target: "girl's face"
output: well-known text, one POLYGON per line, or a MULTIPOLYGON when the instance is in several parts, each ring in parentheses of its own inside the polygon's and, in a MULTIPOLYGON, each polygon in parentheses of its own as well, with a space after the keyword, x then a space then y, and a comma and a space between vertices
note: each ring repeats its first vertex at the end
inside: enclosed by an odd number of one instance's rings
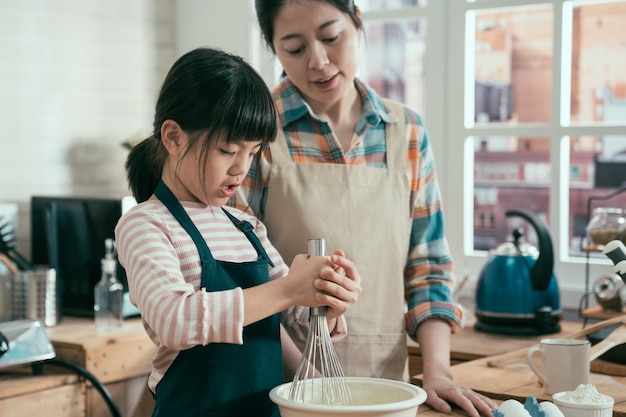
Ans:
POLYGON ((305 0, 287 2, 276 16, 274 23, 274 48, 286 74, 309 102, 326 105, 334 103, 346 95, 349 89, 354 89, 354 82, 359 60, 359 32, 349 17, 330 4, 321 1, 305 0))
MULTIPOLYGON (((260 151, 261 141, 244 141, 234 144, 229 144, 220 137, 210 148, 204 160, 202 154, 201 147, 197 146, 188 152, 180 152, 177 159, 170 151, 170 159, 174 161, 170 170, 165 170, 164 175, 172 174, 169 181, 165 178, 166 182, 180 201, 193 201, 217 207, 225 205, 234 194, 245 178, 255 155, 260 151), (200 180, 199 170, 203 170, 204 182, 200 180)), ((186 134, 182 133, 181 150, 185 148, 189 138, 186 134)))

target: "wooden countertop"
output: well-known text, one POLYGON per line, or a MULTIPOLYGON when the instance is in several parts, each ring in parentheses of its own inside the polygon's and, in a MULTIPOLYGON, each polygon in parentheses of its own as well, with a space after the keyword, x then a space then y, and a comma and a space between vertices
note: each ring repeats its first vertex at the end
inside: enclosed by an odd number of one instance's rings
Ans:
MULTIPOLYGON (((491 367, 486 364, 491 357, 506 353, 525 349, 538 343, 540 339, 547 337, 564 337, 582 328, 582 323, 574 322, 561 322, 561 332, 548 335, 503 335, 486 333, 474 329, 472 321, 465 328, 451 337, 451 357, 457 364, 451 367, 453 378, 456 383, 469 387, 500 402, 509 399, 515 399, 523 403, 528 396, 534 396, 540 401, 551 401, 551 396, 545 394, 536 376, 527 365, 525 356, 498 367, 491 367)), ((593 371, 602 368, 602 361, 592 361, 589 383, 594 384, 600 392, 613 397, 615 401, 613 417, 626 417, 626 377, 609 375, 593 371)), ((442 414, 435 411, 428 406, 420 406, 419 417, 441 417, 442 414)), ((409 353, 419 354, 419 345, 409 340, 409 353)), ((414 375, 410 382, 421 386, 421 375, 414 375)), ((465 412, 457 408, 449 416, 467 416, 465 412)))
MULTIPOLYGON (((524 358, 500 367, 487 367, 489 357, 452 366, 452 373, 455 383, 466 386, 491 398, 502 401, 509 399, 515 399, 523 403, 528 396, 534 396, 539 401, 552 401, 551 396, 544 393, 543 389, 539 384, 537 377, 527 366, 524 358)), ((592 372, 588 382, 595 385, 598 391, 614 398, 615 402, 613 417, 626 417, 626 377, 601 374, 592 372)), ((421 374, 412 378, 412 383, 421 384, 421 374)))
MULTIPOLYGON (((468 361, 483 358, 487 356, 492 356, 530 346, 537 342, 541 339, 547 337, 563 337, 574 331, 581 329, 582 323, 566 321, 561 321, 561 331, 548 335, 506 335, 486 333, 474 329, 474 320, 469 320, 465 328, 452 335, 451 340, 451 358, 457 361, 468 361)), ((420 354, 419 345, 413 341, 408 339, 409 354, 420 354)))
MULTIPOLYGON (((433 408, 426 404, 421 404, 418 409, 417 417, 468 417, 467 413, 461 409, 457 407, 453 407, 451 412, 447 414, 442 413, 434 410, 433 408)), ((501 403, 501 401, 496 400, 496 402, 501 403)))
MULTIPOLYGON (((91 320, 67 317, 63 319, 60 325, 46 329, 59 357, 82 364, 104 382, 117 381, 139 375, 147 375, 154 348, 138 319, 127 320, 119 331, 106 334, 97 333, 91 320)), ((514 362, 500 368, 487 367, 488 357, 529 347, 548 335, 500 335, 481 332, 473 329, 473 323, 469 322, 466 328, 453 335, 451 342, 451 357, 458 361, 468 361, 452 367, 453 378, 458 383, 472 388, 500 402, 509 399, 516 399, 522 402, 529 396, 534 396, 541 400, 550 400, 543 392, 536 377, 523 362, 514 362)), ((600 392, 610 395, 615 399, 614 417, 626 417, 626 378, 592 373, 590 382, 597 386, 600 392)), ((51 384, 56 386, 76 384, 76 376, 59 375, 52 377, 35 377, 44 388, 51 384)), ((561 322, 561 332, 550 336, 564 336, 581 329, 583 323, 571 322, 561 322)), ((418 417, 443 417, 442 413, 434 411, 430 406, 424 404, 419 407, 418 417)), ((410 354, 420 355, 419 345, 409 340, 410 354)), ((447 417, 467 417, 466 413, 457 407, 447 417)), ((0 380, 0 392, 8 387, 9 381, 0 380)), ((415 375, 411 382, 421 385, 421 375, 415 375)))
POLYGON ((140 319, 135 318, 124 320, 122 327, 118 330, 100 333, 96 330, 93 319, 65 317, 58 326, 46 328, 48 336, 54 347, 57 357, 74 362, 84 367, 98 378, 103 383, 125 380, 139 376, 147 376, 152 369, 151 361, 156 348, 147 335, 140 319))

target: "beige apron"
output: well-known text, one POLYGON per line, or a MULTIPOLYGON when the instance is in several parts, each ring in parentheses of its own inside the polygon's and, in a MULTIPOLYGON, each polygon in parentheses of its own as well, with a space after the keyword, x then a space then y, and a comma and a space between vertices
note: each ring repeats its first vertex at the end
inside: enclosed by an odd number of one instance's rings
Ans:
POLYGON ((386 126, 387 169, 369 167, 362 165, 327 164, 295 164, 290 156, 282 129, 271 147, 272 161, 264 220, 268 230, 268 236, 288 265, 297 253, 307 253, 307 239, 319 237, 326 238, 327 256, 340 247, 356 265, 361 276, 363 293, 347 313, 348 335, 334 346, 347 376, 370 376, 409 381, 404 314, 404 267, 407 261, 411 224, 409 209, 409 171, 407 167, 407 142, 403 108, 399 104, 386 102, 401 121, 386 126))

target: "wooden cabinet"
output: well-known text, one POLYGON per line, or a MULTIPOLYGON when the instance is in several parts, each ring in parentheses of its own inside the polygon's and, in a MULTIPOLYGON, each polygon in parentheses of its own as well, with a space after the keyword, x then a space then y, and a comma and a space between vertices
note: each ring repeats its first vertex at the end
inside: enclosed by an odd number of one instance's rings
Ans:
POLYGON ((43 375, 37 376, 11 371, 5 371, 0 374, 0 416, 21 417, 34 417, 38 416, 55 417, 85 417, 86 413, 85 400, 85 387, 75 375, 43 375))
MULTIPOLYGON (((58 326, 47 329, 48 335, 54 347, 57 357, 76 363, 89 371, 106 386, 122 415, 126 417, 149 417, 152 413, 154 401, 147 387, 147 379, 151 369, 151 360, 155 352, 156 348, 148 337, 139 319, 125 319, 122 329, 105 333, 97 332, 92 319, 65 318, 58 326)), ((86 383, 86 417, 109 417, 110 414, 105 402, 97 391, 90 383, 86 383)))
MULTIPOLYGON (((92 319, 70 318, 62 319, 58 326, 46 328, 46 332, 55 350, 56 358, 72 362, 86 369, 105 385, 123 417, 151 417, 154 405, 154 401, 147 387, 147 380, 151 369, 151 360, 156 349, 146 334, 139 319, 126 320, 120 330, 107 333, 97 333, 92 319)), ((55 365, 50 362, 43 367, 43 375, 33 375, 30 365, 0 371, 0 416, 23 417, 110 417, 111 413, 104 400, 92 384, 65 367, 55 365)))

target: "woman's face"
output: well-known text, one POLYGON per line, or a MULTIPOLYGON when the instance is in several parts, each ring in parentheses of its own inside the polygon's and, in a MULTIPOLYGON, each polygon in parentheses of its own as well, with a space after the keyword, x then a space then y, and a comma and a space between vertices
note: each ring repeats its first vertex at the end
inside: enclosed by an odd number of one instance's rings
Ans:
POLYGON ((286 74, 310 103, 331 104, 341 99, 350 89, 354 89, 354 81, 359 61, 359 31, 348 16, 326 2, 308 0, 287 2, 275 18, 273 43, 276 54, 286 74))

